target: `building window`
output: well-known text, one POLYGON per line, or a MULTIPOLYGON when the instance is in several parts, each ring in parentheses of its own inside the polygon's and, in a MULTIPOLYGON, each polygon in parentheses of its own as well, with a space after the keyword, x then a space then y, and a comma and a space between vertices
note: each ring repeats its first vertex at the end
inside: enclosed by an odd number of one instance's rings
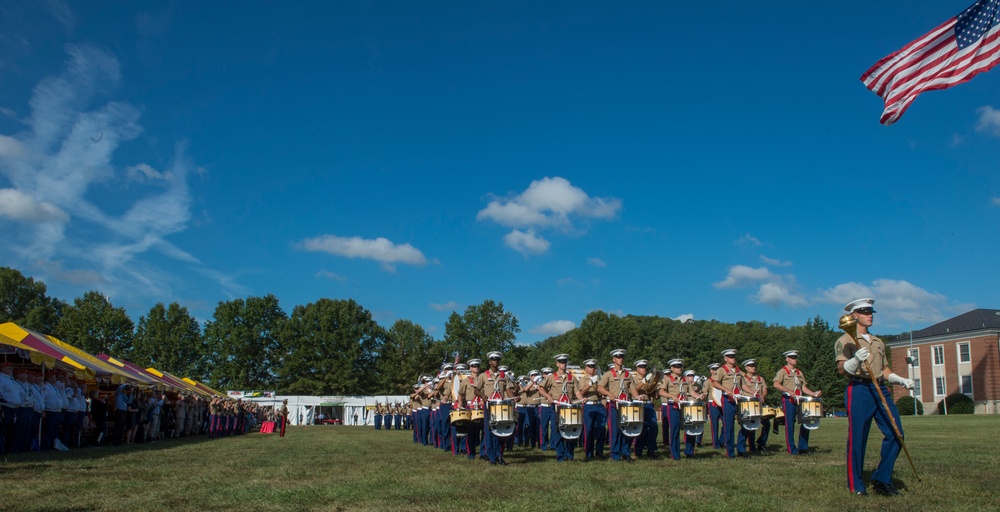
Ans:
POLYGON ((913 379, 914 383, 914 389, 913 387, 914 396, 919 400, 920 400, 922 395, 921 390, 921 383, 919 378, 915 379, 913 379))
POLYGON ((959 363, 969 363, 971 360, 970 347, 970 343, 958 343, 959 359, 959 363))
POLYGON ((919 367, 919 349, 915 348, 911 349, 910 350, 910 356, 912 361, 912 365, 915 369, 919 367))
POLYGON ((933 355, 933 360, 934 358, 933 364, 936 366, 940 366, 944 364, 944 350, 943 345, 940 345, 932 347, 933 355))
POLYGON ((971 375, 962 375, 961 378, 962 389, 961 390, 962 393, 971 396, 972 394, 972 379, 971 375))
POLYGON ((935 396, 945 396, 945 377, 935 377, 935 396))

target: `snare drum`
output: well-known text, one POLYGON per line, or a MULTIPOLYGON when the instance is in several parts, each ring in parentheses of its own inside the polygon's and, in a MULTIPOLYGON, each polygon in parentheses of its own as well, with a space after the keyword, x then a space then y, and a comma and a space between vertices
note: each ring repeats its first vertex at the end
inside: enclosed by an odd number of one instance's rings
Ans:
POLYGON ((763 408, 761 400, 755 397, 738 396, 737 399, 739 411, 737 418, 740 422, 743 428, 750 430, 758 430, 761 426, 761 420, 763 413, 763 408))
POLYGON ((821 398, 805 396, 797 396, 798 406, 798 421, 806 428, 810 430, 817 429, 823 414, 822 407, 822 403, 821 398))
POLYGON ((471 421, 476 422, 483 422, 485 415, 484 409, 474 409, 470 411, 470 417, 471 421))
POLYGON ((683 425, 687 434, 695 436, 702 434, 704 429, 704 425, 707 420, 707 407, 705 403, 700 401, 681 401, 680 406, 681 416, 683 425))
POLYGON ((619 427, 622 433, 629 437, 637 437, 641 432, 643 424, 643 401, 629 401, 619 400, 617 403, 619 427))
POLYGON ((466 409, 457 409, 450 412, 449 417, 450 424, 455 425, 464 424, 472 421, 472 414, 470 410, 466 409))
POLYGON ((583 409, 581 404, 557 404, 557 427, 562 438, 569 440, 579 438, 583 431, 583 409))
POLYGON ((516 425, 515 407, 513 400, 489 400, 489 406, 490 418, 489 425, 490 431, 495 435, 499 437, 505 437, 509 436, 514 432, 516 425))

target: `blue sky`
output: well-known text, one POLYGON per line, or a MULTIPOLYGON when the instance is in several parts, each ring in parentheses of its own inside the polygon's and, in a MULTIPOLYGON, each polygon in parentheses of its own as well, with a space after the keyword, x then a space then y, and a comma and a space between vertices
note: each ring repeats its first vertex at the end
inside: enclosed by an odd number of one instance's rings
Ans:
POLYGON ((414 4, 410 2, 224 3, 72 3, 50 0, 0 5, 0 227, 6 235, 0 263, 47 282, 51 294, 69 300, 97 288, 137 318, 157 302, 177 301, 206 321, 219 300, 275 293, 286 310, 324 297, 356 299, 383 325, 410 318, 441 338, 449 312, 490 299, 501 301, 521 322, 520 342, 530 343, 575 326, 589 311, 798 325, 818 314, 834 324, 844 302, 874 295, 884 333, 923 327, 976 307, 995 307, 1000 196, 1000 72, 987 73, 954 88, 922 94, 895 126, 879 125, 883 102, 858 81, 868 66, 968 7, 969 0, 756 4, 524 2, 414 4))

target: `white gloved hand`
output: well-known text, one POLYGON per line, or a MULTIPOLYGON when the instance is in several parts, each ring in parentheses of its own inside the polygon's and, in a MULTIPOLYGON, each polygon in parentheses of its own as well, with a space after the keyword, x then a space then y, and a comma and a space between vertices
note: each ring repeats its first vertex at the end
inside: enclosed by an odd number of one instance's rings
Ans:
POLYGON ((896 384, 902 385, 905 389, 909 390, 914 388, 914 381, 911 379, 901 377, 894 373, 891 373, 888 378, 889 382, 896 384))
POLYGON ((651 381, 652 379, 652 374, 646 374, 644 378, 643 377, 643 381, 647 383, 651 381))
POLYGON ((599 379, 598 376, 595 375, 590 377, 590 381, 592 385, 597 383, 599 379))
POLYGON ((542 377, 541 376, 537 376, 533 379, 536 384, 540 383, 542 381, 542 377))
POLYGON ((847 373, 851 374, 855 374, 862 362, 866 361, 870 353, 867 348, 862 347, 857 350, 852 358, 844 363, 844 368, 847 373))

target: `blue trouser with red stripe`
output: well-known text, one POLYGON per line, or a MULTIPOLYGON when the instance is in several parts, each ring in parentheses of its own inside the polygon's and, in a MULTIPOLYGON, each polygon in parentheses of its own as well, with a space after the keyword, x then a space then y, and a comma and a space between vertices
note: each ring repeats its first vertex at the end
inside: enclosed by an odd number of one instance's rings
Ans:
POLYGON ((644 452, 651 456, 656 454, 656 443, 658 432, 657 433, 656 413, 654 405, 650 402, 643 405, 643 427, 640 434, 637 439, 635 449, 637 455, 641 455, 644 452))
POLYGON ((796 445, 794 434, 795 424, 797 419, 798 409, 796 400, 792 397, 783 394, 782 401, 782 406, 785 417, 785 432, 786 448, 789 453, 794 455, 808 450, 809 430, 802 426, 800 426, 798 445, 796 445))
POLYGON ((417 411, 416 423, 417 427, 416 429, 419 442, 426 447, 430 442, 430 433, 429 429, 430 425, 430 409, 422 408, 417 411))
POLYGON ((600 435, 605 428, 607 420, 607 412, 604 406, 598 403, 586 403, 584 407, 583 424, 584 422, 584 439, 585 457, 588 459, 595 457, 595 448, 598 448, 596 453, 603 453, 603 436, 600 435), (597 446, 598 441, 601 445, 597 446))
POLYGON ((671 443, 671 436, 669 430, 669 424, 668 419, 669 415, 668 406, 665 400, 661 405, 661 426, 663 441, 665 447, 670 447, 671 443))
POLYGON ((382 424, 382 415, 380 414, 375 414, 374 417, 374 424, 375 430, 381 430, 382 424))
POLYGON ((452 451, 452 433, 453 429, 450 423, 450 413, 452 409, 452 403, 442 403, 439 408, 438 413, 439 421, 438 419, 440 438, 440 448, 445 451, 452 451))
POLYGON ((719 431, 719 423, 721 419, 722 409, 716 405, 715 405, 714 401, 709 403, 709 419, 713 448, 722 448, 721 437, 719 431))
POLYGON ((539 423, 538 427, 540 450, 545 451, 551 447, 552 442, 550 435, 550 431, 553 420, 553 408, 550 406, 541 405, 538 407, 539 423))
POLYGON ((881 392, 885 398, 901 434, 903 433, 900 417, 890 392, 885 385, 876 386, 872 383, 852 379, 845 389, 845 402, 848 416, 849 430, 847 445, 847 473, 849 489, 853 492, 866 491, 862 476, 866 449, 871 423, 873 419, 884 436, 881 446, 880 461, 875 471, 871 473, 871 480, 891 485, 891 478, 896 459, 901 448, 901 444, 896 438, 888 415, 876 393, 881 392))
POLYGON ((576 441, 563 438, 558 429, 558 420, 552 422, 551 433, 551 444, 556 452, 557 462, 569 460, 573 460, 576 441))
POLYGON ((618 420, 618 407, 613 403, 607 404, 608 428, 611 444, 611 456, 613 460, 619 460, 624 457, 631 457, 631 443, 626 441, 624 433, 621 431, 618 420))
MULTIPOLYGON (((669 425, 670 447, 671 457, 675 460, 680 460, 680 434, 683 424, 680 409, 668 405, 668 409, 665 423, 669 425)), ((688 435, 685 431, 685 448, 684 453, 690 457, 694 452, 695 436, 688 435)))
POLYGON ((490 412, 488 408, 487 408, 484 415, 483 428, 483 444, 481 452, 490 462, 496 462, 501 458, 502 454, 500 447, 500 438, 494 434, 489 428, 490 412))
POLYGON ((728 397, 724 397, 721 418, 722 422, 721 443, 725 448, 729 458, 735 457, 734 445, 735 423, 737 408, 736 404, 731 401, 728 397))

